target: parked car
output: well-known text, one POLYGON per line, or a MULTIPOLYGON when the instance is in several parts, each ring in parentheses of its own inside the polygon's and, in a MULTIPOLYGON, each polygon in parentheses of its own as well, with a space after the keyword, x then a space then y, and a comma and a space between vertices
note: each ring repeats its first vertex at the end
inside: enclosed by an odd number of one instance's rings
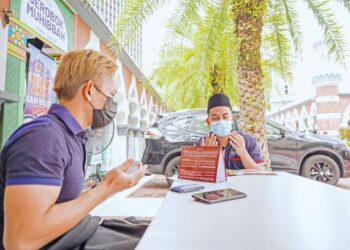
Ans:
MULTIPOLYGON (((329 136, 324 135, 301 133, 288 129, 281 125, 268 119, 266 124, 269 152, 273 171, 284 171, 296 174, 325 183, 336 184, 340 177, 344 176, 344 168, 345 162, 350 162, 350 152, 346 145, 340 140, 329 136)), ((168 177, 172 176, 178 172, 178 167, 181 151, 181 146, 192 145, 202 137, 208 134, 209 128, 206 122, 207 114, 205 110, 185 110, 161 115, 156 123, 145 132, 146 145, 142 160, 143 163, 148 165, 149 171, 156 174, 163 174, 168 177)), ((234 112, 234 125, 235 129, 239 130, 239 112, 234 112)))

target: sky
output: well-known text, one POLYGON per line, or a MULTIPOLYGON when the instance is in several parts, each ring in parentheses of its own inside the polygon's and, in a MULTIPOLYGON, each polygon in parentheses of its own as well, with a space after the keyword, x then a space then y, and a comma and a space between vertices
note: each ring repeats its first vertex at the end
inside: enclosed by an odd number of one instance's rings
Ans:
MULTIPOLYGON (((300 19, 300 25, 303 33, 302 54, 302 60, 296 60, 292 70, 293 74, 293 80, 289 87, 289 93, 295 95, 296 101, 300 101, 314 97, 315 93, 315 89, 311 82, 312 77, 326 73, 341 73, 342 81, 339 87, 340 93, 350 93, 350 30, 348 25, 350 24, 350 15, 336 0, 331 0, 331 8, 335 14, 335 18, 343 27, 343 32, 349 51, 349 57, 347 61, 348 70, 346 71, 336 64, 329 65, 325 62, 320 61, 318 58, 319 54, 313 48, 314 43, 322 40, 322 32, 310 10, 309 11, 304 0, 297 0, 297 8, 300 19)), ((162 9, 155 12, 153 16, 146 21, 143 26, 143 71, 147 77, 157 65, 158 61, 158 52, 166 37, 167 32, 166 27, 166 22, 171 16, 177 4, 177 0, 171 0, 169 4, 165 5, 162 9)), ((283 90, 284 82, 275 81, 279 89, 283 90)), ((273 96, 279 94, 273 92, 273 96)))

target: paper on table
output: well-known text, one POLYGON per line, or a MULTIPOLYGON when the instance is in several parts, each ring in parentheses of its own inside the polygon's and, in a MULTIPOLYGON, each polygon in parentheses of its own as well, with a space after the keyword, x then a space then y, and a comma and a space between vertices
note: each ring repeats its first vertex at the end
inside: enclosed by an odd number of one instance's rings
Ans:
POLYGON ((262 170, 250 169, 244 169, 242 170, 228 170, 228 175, 231 176, 251 175, 277 175, 277 173, 269 171, 262 170))

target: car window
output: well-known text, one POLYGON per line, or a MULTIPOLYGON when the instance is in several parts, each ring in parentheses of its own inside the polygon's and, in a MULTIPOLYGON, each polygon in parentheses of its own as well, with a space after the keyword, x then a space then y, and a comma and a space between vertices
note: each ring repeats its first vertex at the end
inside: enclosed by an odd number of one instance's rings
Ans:
POLYGON ((198 115, 200 116, 195 116, 195 118, 193 120, 193 124, 191 130, 198 133, 209 133, 210 131, 210 129, 207 123, 206 118, 207 120, 207 115, 198 115))
POLYGON ((192 116, 186 116, 182 117, 176 117, 167 120, 159 126, 159 129, 164 133, 169 135, 174 134, 183 133, 184 130, 188 130, 190 127, 192 120, 192 116))
POLYGON ((280 129, 268 123, 266 123, 267 135, 269 137, 273 137, 282 135, 281 134, 281 133, 280 129))
POLYGON ((240 115, 238 114, 234 114, 235 125, 234 123, 235 127, 236 125, 236 130, 240 130, 240 115))
POLYGON ((174 125, 181 128, 186 129, 190 129, 190 127, 192 120, 192 116, 186 116, 184 117, 180 117, 177 119, 175 121, 174 125))

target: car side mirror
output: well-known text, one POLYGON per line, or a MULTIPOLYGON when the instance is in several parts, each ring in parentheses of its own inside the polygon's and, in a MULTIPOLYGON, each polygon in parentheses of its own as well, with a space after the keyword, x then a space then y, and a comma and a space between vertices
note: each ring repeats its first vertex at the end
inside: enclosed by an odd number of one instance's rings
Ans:
POLYGON ((286 135, 286 130, 284 129, 282 129, 280 130, 281 134, 281 138, 284 138, 286 135))

